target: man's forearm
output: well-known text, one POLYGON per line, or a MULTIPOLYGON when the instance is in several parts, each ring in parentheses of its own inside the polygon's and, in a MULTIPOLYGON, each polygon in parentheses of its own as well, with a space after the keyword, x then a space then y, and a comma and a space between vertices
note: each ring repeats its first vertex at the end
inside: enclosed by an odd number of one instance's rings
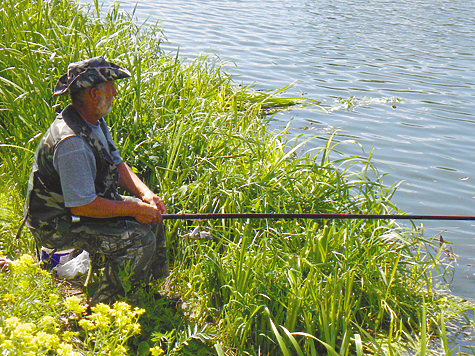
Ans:
POLYGON ((117 217, 134 216, 134 211, 137 210, 137 203, 133 202, 115 201, 110 200, 100 197, 96 197, 91 203, 84 205, 70 208, 71 212, 73 215, 89 217, 96 218, 104 218, 117 217))
POLYGON ((143 202, 123 201, 113 201, 101 197, 97 197, 90 203, 82 206, 70 208, 71 212, 73 215, 97 218, 126 217, 134 217, 139 222, 143 224, 157 224, 162 221, 160 211, 157 207, 143 202))
POLYGON ((142 200, 145 203, 157 207, 162 214, 168 212, 162 199, 148 188, 132 170, 126 163, 122 162, 117 167, 119 174, 119 184, 121 188, 125 189, 136 197, 142 200))

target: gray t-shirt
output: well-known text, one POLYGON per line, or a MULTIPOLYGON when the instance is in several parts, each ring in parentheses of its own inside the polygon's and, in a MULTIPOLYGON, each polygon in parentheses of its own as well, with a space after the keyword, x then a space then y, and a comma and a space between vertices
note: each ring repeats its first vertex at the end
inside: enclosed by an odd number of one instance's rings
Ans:
MULTIPOLYGON (((75 207, 84 205, 93 201, 97 196, 95 191, 94 180, 96 173, 96 167, 94 155, 90 146, 80 137, 73 136, 65 139, 58 144, 55 150, 53 158, 53 165, 59 174, 60 178, 63 195, 66 207, 75 207)), ((110 152, 109 147, 109 143, 116 148, 108 129, 105 136, 99 124, 97 126, 87 123, 109 152, 114 164, 117 165, 122 162, 122 158, 116 149, 110 152)))

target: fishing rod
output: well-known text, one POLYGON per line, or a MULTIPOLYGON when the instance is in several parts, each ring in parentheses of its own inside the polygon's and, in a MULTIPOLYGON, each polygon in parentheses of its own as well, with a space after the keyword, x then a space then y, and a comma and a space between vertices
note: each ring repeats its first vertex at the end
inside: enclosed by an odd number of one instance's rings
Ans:
POLYGON ((224 219, 362 219, 375 220, 379 219, 384 220, 438 220, 453 221, 458 220, 471 221, 475 220, 475 216, 460 216, 428 215, 414 215, 410 214, 406 215, 398 214, 348 214, 326 213, 191 213, 189 214, 162 214, 163 220, 201 220, 224 219))

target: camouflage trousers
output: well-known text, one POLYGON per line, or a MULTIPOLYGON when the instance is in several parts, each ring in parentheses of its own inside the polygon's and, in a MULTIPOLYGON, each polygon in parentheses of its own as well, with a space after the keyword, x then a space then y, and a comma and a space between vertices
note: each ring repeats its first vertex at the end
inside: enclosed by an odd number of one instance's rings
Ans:
POLYGON ((147 284, 151 278, 162 278, 167 277, 169 273, 167 255, 163 225, 149 226, 138 223, 136 220, 120 218, 104 219, 81 218, 80 222, 71 222, 69 218, 62 217, 57 220, 55 229, 49 230, 30 228, 37 245, 58 250, 72 249, 85 250, 90 254, 91 261, 103 261, 99 264, 103 269, 100 285, 91 297, 91 306, 100 302, 107 303, 113 302, 119 296, 124 295, 124 285, 129 285, 133 289, 140 285, 147 284))

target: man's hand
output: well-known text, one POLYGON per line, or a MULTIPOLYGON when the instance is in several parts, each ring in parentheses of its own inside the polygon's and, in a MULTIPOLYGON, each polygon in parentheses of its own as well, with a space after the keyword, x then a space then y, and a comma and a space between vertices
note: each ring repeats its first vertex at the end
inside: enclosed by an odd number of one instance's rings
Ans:
POLYGON ((163 219, 162 220, 161 212, 158 207, 154 204, 143 203, 139 203, 139 208, 135 212, 134 216, 137 221, 142 224, 157 224, 161 223, 163 219))
POLYGON ((166 214, 167 210, 165 205, 162 199, 152 192, 150 190, 148 193, 143 196, 141 198, 143 202, 151 205, 155 207, 159 210, 161 214, 166 214))

